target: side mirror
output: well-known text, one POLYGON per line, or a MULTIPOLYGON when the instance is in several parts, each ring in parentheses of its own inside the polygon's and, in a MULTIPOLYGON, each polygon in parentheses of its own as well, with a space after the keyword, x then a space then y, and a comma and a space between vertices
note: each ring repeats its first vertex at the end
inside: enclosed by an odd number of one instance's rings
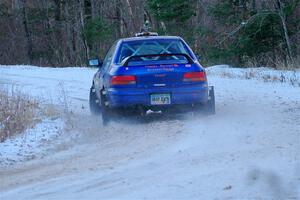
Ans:
POLYGON ((89 59, 88 62, 88 66, 93 67, 101 67, 103 63, 102 62, 100 59, 89 59))

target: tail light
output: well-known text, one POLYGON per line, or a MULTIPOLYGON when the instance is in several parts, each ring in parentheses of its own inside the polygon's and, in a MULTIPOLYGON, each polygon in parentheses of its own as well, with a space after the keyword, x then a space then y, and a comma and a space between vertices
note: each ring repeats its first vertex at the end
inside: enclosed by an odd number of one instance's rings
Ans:
POLYGON ((129 75, 123 75, 119 76, 112 76, 111 80, 111 84, 114 85, 121 85, 136 84, 136 80, 135 76, 129 75))
POLYGON ((183 81, 188 82, 206 81, 206 75, 204 71, 200 72, 192 72, 184 73, 183 81))

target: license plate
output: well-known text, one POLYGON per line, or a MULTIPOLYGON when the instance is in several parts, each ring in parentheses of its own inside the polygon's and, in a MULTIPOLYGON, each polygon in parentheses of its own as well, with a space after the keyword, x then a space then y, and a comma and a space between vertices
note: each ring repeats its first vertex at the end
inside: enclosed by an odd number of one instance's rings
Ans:
POLYGON ((149 97, 151 97, 151 105, 167 105, 171 104, 171 95, 169 94, 153 94, 149 97))

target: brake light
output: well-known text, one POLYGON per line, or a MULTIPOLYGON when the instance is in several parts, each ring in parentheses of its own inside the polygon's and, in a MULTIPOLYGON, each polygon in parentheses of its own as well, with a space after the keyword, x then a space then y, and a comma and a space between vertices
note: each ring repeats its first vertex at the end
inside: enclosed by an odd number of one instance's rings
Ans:
POLYGON ((129 75, 124 75, 120 76, 112 76, 111 80, 111 84, 114 85, 121 85, 136 84, 136 80, 135 76, 129 75))
POLYGON ((191 82, 189 81, 193 82, 202 81, 206 81, 206 75, 204 71, 200 72, 189 72, 184 74, 183 81, 187 82, 191 82))

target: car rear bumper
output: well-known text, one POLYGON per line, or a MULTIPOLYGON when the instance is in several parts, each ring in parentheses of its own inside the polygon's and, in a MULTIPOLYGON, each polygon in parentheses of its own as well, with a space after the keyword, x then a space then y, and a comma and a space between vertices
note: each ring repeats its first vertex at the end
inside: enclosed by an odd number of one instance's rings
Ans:
MULTIPOLYGON (((150 94, 171 94, 171 104, 162 106, 182 105, 188 105, 199 103, 206 103, 208 99, 208 88, 206 84, 202 84, 200 85, 192 86, 188 86, 176 88, 150 88, 146 89, 130 88, 132 89, 126 88, 111 88, 107 90, 107 95, 109 102, 109 107, 116 107, 139 106, 145 106, 150 107, 148 106, 154 107, 151 105, 150 94)), ((156 106, 160 106, 162 105, 155 105, 156 106)))

